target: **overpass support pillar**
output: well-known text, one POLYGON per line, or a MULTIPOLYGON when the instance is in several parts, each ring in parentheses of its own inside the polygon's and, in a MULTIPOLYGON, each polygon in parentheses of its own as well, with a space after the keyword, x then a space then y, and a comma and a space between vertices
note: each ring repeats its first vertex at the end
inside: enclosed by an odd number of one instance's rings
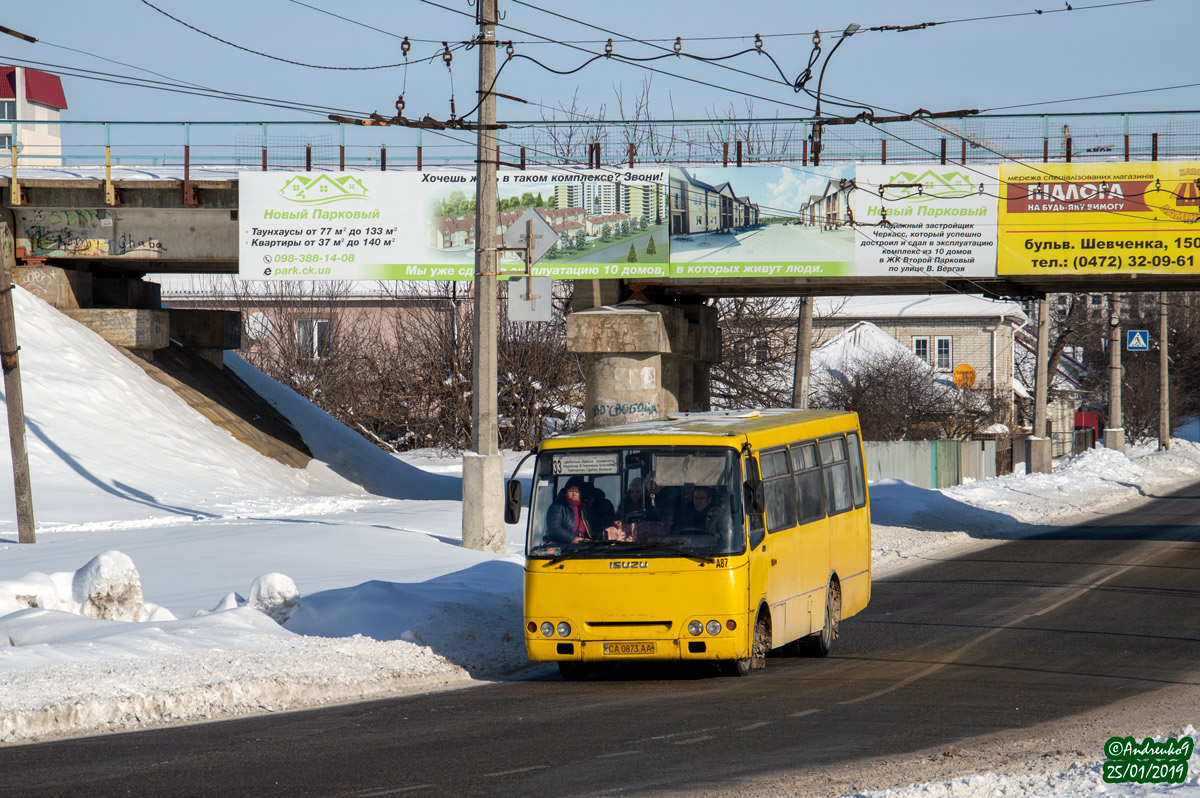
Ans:
POLYGON ((670 413, 682 410, 709 410, 709 369, 719 358, 720 346, 715 309, 704 305, 651 305, 636 301, 612 306, 595 307, 571 313, 567 320, 567 350, 583 355, 585 372, 585 423, 588 428, 603 428, 639 421, 665 418, 670 413))

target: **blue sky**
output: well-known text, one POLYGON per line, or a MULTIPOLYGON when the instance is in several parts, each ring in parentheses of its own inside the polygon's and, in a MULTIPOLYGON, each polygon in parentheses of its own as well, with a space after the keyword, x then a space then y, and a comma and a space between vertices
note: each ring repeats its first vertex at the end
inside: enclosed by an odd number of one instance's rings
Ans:
MULTIPOLYGON (((1200 18, 1200 1, 1162 0, 1091 10, 1082 7, 1108 0, 1074 1, 1075 11, 936 26, 923 30, 870 32, 866 28, 1065 8, 1063 0, 906 0, 845 0, 833 4, 778 0, 737 5, 726 2, 653 3, 612 0, 602 5, 537 3, 532 4, 635 37, 682 38, 685 51, 716 58, 753 46, 754 33, 766 34, 765 47, 791 78, 808 63, 812 30, 839 31, 855 21, 865 29, 843 43, 827 70, 823 91, 895 110, 987 108, 1194 82, 1194 37, 1200 18), (714 36, 738 37, 716 41, 697 39, 714 36)), ((450 71, 441 62, 365 72, 315 69, 270 60, 215 41, 165 17, 138 0, 114 4, 63 0, 55 3, 8 3, 1 23, 43 40, 35 45, 2 36, 0 62, 19 58, 339 108, 351 112, 392 114, 398 93, 406 92, 406 116, 448 117, 451 90, 460 114, 474 105, 478 65, 475 50, 456 51, 450 71)), ((409 58, 436 56, 443 40, 456 43, 474 35, 473 19, 417 0, 311 0, 307 3, 395 34, 391 36, 325 15, 293 0, 210 0, 204 3, 154 0, 162 10, 227 41, 283 58, 331 66, 363 66, 401 62, 400 35, 416 40, 409 58)), ((501 119, 534 119, 573 102, 592 116, 616 117, 631 112, 646 80, 652 116, 703 119, 725 115, 810 116, 811 100, 782 84, 766 57, 752 53, 722 63, 754 75, 672 57, 651 65, 710 86, 603 59, 568 77, 555 76, 527 61, 513 61, 498 80, 497 89, 542 105, 500 100, 501 119), (741 97, 725 88, 758 94, 758 98, 741 97)), ((234 121, 321 119, 319 114, 66 78, 67 119, 234 121)), ((589 55, 565 45, 538 43, 532 34, 578 42, 575 47, 601 53, 607 34, 509 0, 499 0, 507 23, 530 33, 500 29, 499 37, 516 39, 515 50, 560 70, 575 68, 589 55)), ((1200 87, 1021 109, 1025 112, 1200 109, 1200 87)), ((375 128, 364 134, 381 143, 412 143, 412 131, 375 128)), ((660 52, 640 43, 616 42, 614 52, 642 57, 660 52)), ((473 14, 465 0, 436 0, 447 7, 473 14)), ((159 132, 141 129, 124 135, 153 139, 159 132)), ((825 33, 823 47, 827 54, 837 39, 825 33)), ((427 147, 438 138, 426 133, 427 147)))

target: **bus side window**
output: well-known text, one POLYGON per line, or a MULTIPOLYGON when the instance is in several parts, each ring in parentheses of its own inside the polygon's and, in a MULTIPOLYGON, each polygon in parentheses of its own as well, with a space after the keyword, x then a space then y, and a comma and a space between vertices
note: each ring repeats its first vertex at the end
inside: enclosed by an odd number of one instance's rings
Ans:
POLYGON ((795 487, 791 477, 786 449, 771 451, 760 454, 766 503, 767 531, 772 534, 796 526, 795 487))
POLYGON ((825 492, 815 442, 807 442, 802 444, 793 444, 790 448, 797 501, 798 521, 801 525, 825 517, 825 492))
POLYGON ((851 477, 854 505, 857 509, 863 507, 866 502, 865 480, 864 465, 862 459, 862 451, 858 432, 847 434, 847 441, 849 450, 851 477))
POLYGON ((849 466, 847 459, 845 437, 838 436, 820 440, 820 453, 827 494, 827 509, 830 516, 850 510, 852 506, 849 466))
MULTIPOLYGON (((766 536, 763 515, 760 511, 755 513, 749 502, 744 502, 746 513, 749 523, 749 545, 752 550, 759 545, 766 536)), ((748 454, 745 459, 744 468, 744 473, 748 475, 755 467, 752 456, 748 454)))

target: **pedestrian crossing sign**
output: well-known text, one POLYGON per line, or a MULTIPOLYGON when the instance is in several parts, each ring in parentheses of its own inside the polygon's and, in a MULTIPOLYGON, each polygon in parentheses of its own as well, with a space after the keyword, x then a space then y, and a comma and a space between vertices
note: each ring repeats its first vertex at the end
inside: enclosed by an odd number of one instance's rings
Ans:
POLYGON ((1148 330, 1127 330, 1127 351, 1148 351, 1149 347, 1149 337, 1148 330))

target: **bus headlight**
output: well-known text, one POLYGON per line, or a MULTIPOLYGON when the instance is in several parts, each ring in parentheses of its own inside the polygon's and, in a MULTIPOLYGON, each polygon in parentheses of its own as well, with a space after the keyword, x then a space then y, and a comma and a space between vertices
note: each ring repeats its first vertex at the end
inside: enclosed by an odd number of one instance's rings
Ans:
POLYGON ((564 621, 557 624, 557 632, 559 636, 564 637, 568 637, 571 633, 571 629, 570 624, 564 621))
POLYGON ((703 631, 703 626, 700 621, 694 620, 689 622, 688 627, 688 632, 694 636, 699 636, 703 631))
POLYGON ((720 634, 722 626, 720 622, 716 620, 709 620, 706 625, 706 630, 709 635, 715 636, 720 634))
POLYGON ((542 623, 540 629, 543 636, 548 637, 553 637, 555 629, 553 624, 548 621, 542 623))

